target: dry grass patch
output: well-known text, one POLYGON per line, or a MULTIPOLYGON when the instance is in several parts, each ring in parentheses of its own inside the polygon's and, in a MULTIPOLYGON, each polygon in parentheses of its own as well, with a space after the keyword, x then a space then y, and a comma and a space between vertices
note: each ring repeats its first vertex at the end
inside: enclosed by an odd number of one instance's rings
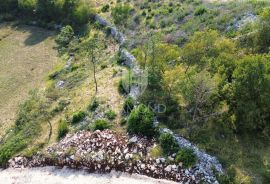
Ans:
POLYGON ((0 136, 4 134, 5 129, 9 127, 14 121, 18 105, 24 101, 31 89, 43 87, 46 75, 50 71, 57 60, 57 51, 53 49, 54 45, 54 32, 45 30, 40 28, 20 25, 21 26, 16 26, 13 24, 0 24, 0 90, 0 136))

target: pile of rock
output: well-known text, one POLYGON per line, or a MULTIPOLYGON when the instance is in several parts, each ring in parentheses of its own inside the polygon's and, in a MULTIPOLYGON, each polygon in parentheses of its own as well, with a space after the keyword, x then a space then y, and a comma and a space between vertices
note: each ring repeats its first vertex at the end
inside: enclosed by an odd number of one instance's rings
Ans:
POLYGON ((92 133, 87 131, 81 131, 73 135, 69 135, 58 144, 48 148, 45 153, 36 155, 31 158, 18 157, 14 158, 9 161, 9 166, 17 168, 22 167, 58 166, 62 167, 67 166, 71 168, 82 169, 86 169, 92 172, 97 172, 104 173, 113 170, 131 173, 143 174, 151 177, 171 180, 179 182, 190 183, 200 183, 203 177, 200 175, 193 175, 198 168, 188 169, 184 169, 181 164, 176 164, 174 161, 175 154, 167 158, 169 159, 161 158, 152 159, 149 153, 151 146, 152 148, 156 140, 151 140, 139 137, 133 137, 130 139, 126 136, 121 135, 109 130, 103 131, 96 131, 92 133))

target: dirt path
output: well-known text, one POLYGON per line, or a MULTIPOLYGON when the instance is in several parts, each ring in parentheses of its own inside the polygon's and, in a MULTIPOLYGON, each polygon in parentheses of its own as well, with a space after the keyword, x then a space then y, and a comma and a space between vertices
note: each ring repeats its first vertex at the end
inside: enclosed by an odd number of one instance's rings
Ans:
POLYGON ((61 169, 58 169, 54 167, 45 167, 43 168, 21 169, 9 169, 0 171, 0 183, 7 184, 175 184, 175 182, 153 179, 148 177, 137 175, 131 175, 123 173, 119 173, 113 172, 109 174, 90 174, 83 171, 77 171, 65 168, 61 169))

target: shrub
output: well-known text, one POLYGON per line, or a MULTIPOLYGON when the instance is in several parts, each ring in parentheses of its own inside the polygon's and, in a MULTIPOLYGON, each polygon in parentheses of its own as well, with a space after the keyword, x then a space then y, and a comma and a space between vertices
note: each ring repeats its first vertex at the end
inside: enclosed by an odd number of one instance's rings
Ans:
POLYGON ((134 99, 132 97, 128 97, 125 101, 123 106, 123 110, 125 114, 128 114, 134 109, 135 103, 134 99))
POLYGON ((164 153, 169 154, 175 153, 179 150, 179 146, 176 141, 174 137, 172 137, 174 136, 168 133, 164 133, 163 135, 162 133, 159 139, 159 141, 164 153))
POLYGON ((205 7, 201 6, 199 7, 197 7, 194 14, 195 16, 199 16, 202 15, 207 12, 207 9, 205 7))
POLYGON ((33 13, 33 12, 36 7, 36 0, 18 0, 18 5, 19 9, 23 11, 24 13, 28 13, 29 14, 33 13))
POLYGON ((85 3, 80 3, 76 8, 73 13, 73 19, 72 21, 78 25, 81 25, 87 23, 92 14, 92 11, 90 7, 85 3))
POLYGON ((177 153, 176 158, 176 162, 182 162, 184 167, 191 167, 195 165, 197 160, 196 156, 193 151, 192 149, 182 149, 177 153))
POLYGON ((98 108, 99 104, 98 100, 95 98, 94 99, 88 107, 88 110, 93 111, 94 111, 98 108))
POLYGON ((126 5, 125 5, 119 4, 121 5, 116 5, 112 10, 112 16, 114 20, 114 23, 117 25, 125 25, 127 22, 129 13, 131 9, 130 6, 126 5))
POLYGON ((95 121, 94 125, 93 130, 101 130, 101 131, 106 129, 110 128, 110 127, 109 123, 105 120, 98 120, 96 121, 95 121))
POLYGON ((112 120, 116 118, 117 114, 112 110, 109 110, 109 111, 105 113, 105 115, 108 119, 112 120))
POLYGON ((122 118, 120 121, 120 125, 123 126, 127 123, 127 119, 126 118, 122 118))
POLYGON ((101 8, 101 11, 104 12, 108 12, 110 7, 107 3, 106 5, 101 8))
POLYGON ((137 107, 137 108, 132 110, 128 119, 128 132, 131 134, 140 134, 149 137, 153 137, 157 132, 156 128, 153 123, 154 119, 154 115, 153 112, 150 111, 149 108, 142 104, 137 107))
POLYGON ((127 94, 127 92, 125 88, 124 89, 123 79, 121 79, 118 84, 118 92, 123 95, 127 94))
POLYGON ((79 112, 75 112, 73 115, 72 120, 72 124, 75 124, 79 122, 85 118, 86 114, 86 113, 82 111, 78 111, 79 112))
POLYGON ((70 25, 66 25, 68 26, 63 27, 58 35, 56 39, 56 42, 60 48, 63 47, 67 47, 69 43, 70 43, 74 36, 74 32, 72 27, 70 25))
POLYGON ((69 131, 68 124, 66 121, 61 120, 58 127, 57 136, 58 140, 59 140, 64 137, 65 137, 65 136, 68 132, 69 131))

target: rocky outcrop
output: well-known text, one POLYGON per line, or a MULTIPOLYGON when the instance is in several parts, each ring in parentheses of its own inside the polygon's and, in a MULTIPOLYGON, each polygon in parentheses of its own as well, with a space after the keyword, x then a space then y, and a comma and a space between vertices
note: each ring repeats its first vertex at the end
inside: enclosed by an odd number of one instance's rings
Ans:
POLYGON ((199 183, 206 179, 201 175, 196 175, 197 168, 186 169, 181 166, 183 164, 174 162, 174 155, 171 156, 169 160, 164 158, 152 158, 150 155, 150 149, 154 144, 156 140, 151 140, 141 137, 132 137, 116 134, 115 132, 108 130, 102 131, 96 131, 92 133, 87 131, 81 131, 73 135, 69 135, 59 143, 48 148, 45 153, 36 155, 30 158, 20 157, 15 157, 9 161, 9 166, 12 168, 35 167, 50 166, 58 166, 62 167, 67 166, 71 168, 81 169, 85 169, 91 172, 96 172, 105 173, 110 172, 113 170, 131 173, 135 173, 150 176, 150 177, 166 179, 186 183, 199 183))

